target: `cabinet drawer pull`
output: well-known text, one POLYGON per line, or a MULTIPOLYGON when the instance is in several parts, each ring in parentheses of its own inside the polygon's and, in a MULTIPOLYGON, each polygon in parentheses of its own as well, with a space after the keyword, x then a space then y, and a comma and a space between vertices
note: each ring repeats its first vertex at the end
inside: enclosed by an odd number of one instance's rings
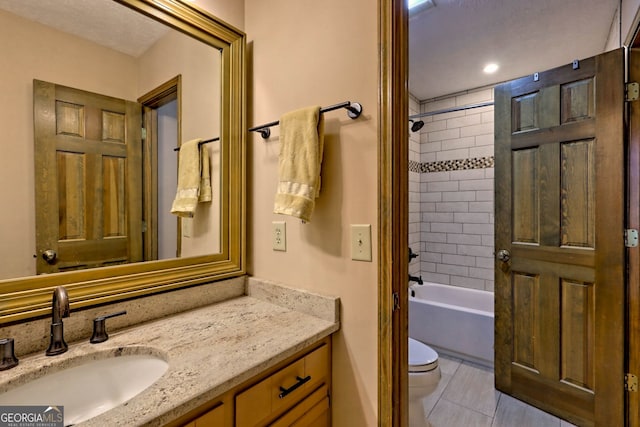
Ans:
POLYGON ((296 376, 297 382, 297 383, 292 386, 288 389, 281 386, 279 388, 281 392, 279 395, 280 400, 307 382, 311 380, 311 376, 310 375, 302 379, 300 376, 296 376))

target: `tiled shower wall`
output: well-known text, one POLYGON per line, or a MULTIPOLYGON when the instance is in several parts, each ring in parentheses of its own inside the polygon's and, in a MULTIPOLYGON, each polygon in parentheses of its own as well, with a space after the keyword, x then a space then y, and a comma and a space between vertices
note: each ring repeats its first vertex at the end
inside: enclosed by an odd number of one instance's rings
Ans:
MULTIPOLYGON (((494 247, 493 159, 493 106, 489 106, 424 117, 425 125, 419 133, 410 133, 409 197, 410 205, 409 243, 414 252, 419 251, 420 256, 410 264, 410 274, 421 275, 427 281, 463 287, 493 291, 494 283, 493 257, 494 247)), ((493 100, 493 89, 481 89, 421 104, 412 98, 410 102, 410 115, 458 106, 464 106, 493 100)))

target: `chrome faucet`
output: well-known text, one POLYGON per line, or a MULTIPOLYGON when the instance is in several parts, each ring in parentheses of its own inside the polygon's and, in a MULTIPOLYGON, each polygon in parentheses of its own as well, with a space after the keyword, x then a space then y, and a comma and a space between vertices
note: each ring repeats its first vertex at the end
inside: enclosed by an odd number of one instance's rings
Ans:
POLYGON ((59 286, 54 289, 52 299, 52 318, 49 348, 45 351, 47 356, 51 356, 61 354, 67 351, 68 347, 67 343, 64 340, 63 323, 62 319, 70 316, 70 312, 68 296, 66 289, 61 286, 59 286))

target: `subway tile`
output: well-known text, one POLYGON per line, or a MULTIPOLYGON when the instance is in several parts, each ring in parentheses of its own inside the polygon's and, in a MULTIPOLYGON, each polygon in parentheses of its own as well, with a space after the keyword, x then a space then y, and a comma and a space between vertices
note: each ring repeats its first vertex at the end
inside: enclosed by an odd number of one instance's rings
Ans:
POLYGON ((446 212, 438 212, 436 213, 430 213, 427 215, 425 215, 423 219, 428 222, 454 222, 454 213, 446 212))
POLYGON ((423 279, 426 283, 427 282, 442 284, 450 284, 450 276, 445 274, 441 274, 433 272, 424 272, 423 275, 423 279))
MULTIPOLYGON (((442 264, 438 264, 436 270, 438 273, 465 277, 468 276, 468 266, 456 265, 442 264)), ((443 255, 443 258, 447 255, 443 255)))
MULTIPOLYGON (((448 222, 450 223, 431 222, 431 231, 441 233, 462 233, 463 229, 463 224, 448 222)), ((444 241, 446 241, 446 235, 444 241)))
POLYGON ((437 161, 443 161, 463 159, 469 158, 470 156, 469 154, 471 149, 472 150, 476 148, 464 149, 447 150, 445 147, 445 150, 436 153, 436 157, 437 161))
POLYGON ((486 212, 493 213, 494 211, 494 206, 493 202, 469 202, 469 212, 486 212))
POLYGON ((478 125, 482 123, 482 118, 480 114, 464 115, 463 111, 463 116, 454 118, 448 119, 446 123, 446 127, 450 129, 453 128, 459 128, 478 125))
POLYGON ((454 139, 446 141, 445 145, 445 149, 450 150, 454 149, 469 148, 476 147, 476 137, 466 137, 462 138, 454 139))
POLYGON ((493 191, 494 181, 491 179, 482 178, 484 179, 477 179, 460 181, 459 188, 461 191, 470 190, 485 190, 489 191, 489 190, 493 191))
POLYGON ((493 123, 495 119, 494 116, 494 112, 492 107, 483 107, 483 109, 486 108, 492 108, 490 109, 492 110, 488 111, 481 112, 482 122, 485 123, 489 123, 489 122, 493 123))
POLYGON ((442 200, 442 193, 438 191, 434 191, 428 192, 426 190, 420 194, 420 202, 424 203, 433 202, 441 202, 442 200))
POLYGON ((476 191, 476 201, 488 201, 493 202, 494 200, 494 191, 492 190, 483 190, 479 191, 476 191))
POLYGON ((474 278, 486 280, 493 280, 494 276, 494 269, 482 268, 478 268, 470 267, 469 270, 469 277, 474 278))
POLYGON ((459 129, 459 137, 473 136, 486 135, 494 135, 494 123, 482 123, 476 125, 463 127, 459 129))
MULTIPOLYGON (((421 156, 421 162, 424 163, 428 163, 435 162, 436 160, 436 152, 432 152, 430 153, 422 153, 421 156)), ((425 175, 427 174, 422 174, 425 175)))
MULTIPOLYGON (((473 148, 469 148, 469 157, 472 158, 490 157, 494 156, 494 146, 490 145, 492 146, 482 146, 473 148)), ((437 154, 436 157, 437 159, 437 154)))
POLYGON ((425 262, 421 262, 420 265, 420 270, 417 274, 421 274, 424 272, 430 272, 435 273, 436 271, 436 263, 425 262))
POLYGON ((464 201, 469 202, 476 201, 476 191, 445 191, 441 193, 443 202, 455 202, 464 201))
POLYGON ((443 172, 435 172, 423 174, 423 181, 429 182, 442 181, 447 181, 451 180, 451 177, 450 172, 446 171, 441 171, 443 172))
POLYGON ((420 152, 421 154, 430 153, 436 153, 436 158, 438 152, 442 151, 442 142, 438 141, 434 141, 436 142, 422 142, 420 146, 420 152))
POLYGON ((427 187, 427 191, 430 192, 454 191, 454 192, 459 190, 459 181, 436 181, 428 183, 427 187))
POLYGON ((453 244, 464 245, 483 245, 482 236, 478 235, 458 234, 447 234, 447 243, 453 244))
POLYGON ((476 147, 487 146, 494 147, 494 135, 492 134, 486 134, 482 135, 477 135, 474 137, 475 141, 475 145, 476 147))
POLYGON ((425 202, 421 203, 421 212, 425 213, 428 212, 436 212, 436 203, 431 202, 429 203, 423 203, 425 202))
POLYGON ((463 233, 473 234, 490 235, 494 235, 494 226, 491 224, 463 224, 463 233))
MULTIPOLYGON (((430 243, 447 243, 447 233, 440 230, 433 230, 433 232, 422 232, 421 237, 422 241, 430 243)), ((433 229, 433 226, 430 227, 433 229)))
POLYGON ((485 284, 485 280, 469 277, 467 273, 467 275, 450 275, 450 284, 456 286, 480 290, 484 290, 485 284))
POLYGON ((493 270, 494 262, 494 252, 493 247, 487 247, 488 251, 489 252, 487 256, 480 256, 476 257, 476 267, 493 270))
MULTIPOLYGON (((479 267, 477 257, 487 257, 491 258, 493 255, 493 249, 489 247, 479 245, 463 244, 459 244, 457 247, 458 254, 463 255, 471 256, 475 257, 475 261, 474 266, 479 267)), ((472 236, 478 238, 482 236, 472 236)))
MULTIPOLYGON (((472 133, 467 133, 463 135, 460 128, 454 129, 448 129, 431 132, 427 133, 429 142, 444 141, 450 140, 452 139, 459 138, 462 136, 473 136, 477 135, 472 133)), ((481 124, 476 126, 482 126, 481 124)), ((476 133, 480 135, 480 132, 476 133)))
POLYGON ((441 212, 469 212, 471 204, 476 204, 479 202, 443 202, 436 205, 436 211, 441 212))
MULTIPOLYGON (((474 256, 455 255, 449 254, 443 254, 442 262, 445 264, 460 266, 471 267, 475 267, 476 264, 476 260, 474 256)), ((474 275, 468 274, 472 277, 476 277, 474 275)), ((467 272, 470 272, 470 269, 466 269, 467 272)))
POLYGON ((450 171, 450 180, 471 180, 484 179, 486 178, 485 174, 484 169, 470 169, 466 170, 462 170, 450 171))
POLYGON ((488 168, 484 169, 486 179, 487 178, 494 179, 494 173, 495 169, 492 167, 490 168, 488 168))
POLYGON ((493 88, 488 88, 470 92, 465 94, 457 95, 455 99, 456 106, 465 106, 471 104, 475 104, 494 100, 493 99, 493 88))
POLYGON ((430 252, 434 252, 442 254, 457 254, 457 249, 456 245, 452 244, 442 243, 431 243, 427 245, 426 250, 430 252))
POLYGON ((447 129, 447 122, 443 120, 439 120, 437 121, 433 121, 425 124, 423 128, 426 132, 435 132, 442 131, 447 129))
POLYGON ((422 258, 422 262, 442 263, 442 253, 436 252, 421 251, 420 255, 422 258))
POLYGON ((423 112, 430 112, 448 108, 455 107, 456 105, 456 98, 451 97, 425 103, 421 107, 423 112))
POLYGON ((490 223, 489 218, 490 220, 490 213, 454 213, 454 222, 461 223, 485 224, 490 223))

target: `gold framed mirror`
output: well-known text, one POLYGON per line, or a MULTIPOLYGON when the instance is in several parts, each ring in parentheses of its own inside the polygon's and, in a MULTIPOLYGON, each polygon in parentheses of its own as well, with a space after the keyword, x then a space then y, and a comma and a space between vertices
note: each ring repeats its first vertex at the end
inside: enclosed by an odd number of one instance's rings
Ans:
POLYGON ((58 273, 0 279, 0 324, 10 323, 49 314, 52 288, 63 285, 68 290, 73 308, 81 308, 214 281, 245 274, 245 87, 245 49, 246 39, 244 34, 208 13, 181 0, 112 0, 144 16, 149 17, 220 52, 220 86, 219 91, 220 105, 215 120, 219 120, 219 142, 216 147, 219 185, 219 196, 215 201, 220 206, 216 221, 219 229, 219 249, 210 254, 132 263, 58 273))

